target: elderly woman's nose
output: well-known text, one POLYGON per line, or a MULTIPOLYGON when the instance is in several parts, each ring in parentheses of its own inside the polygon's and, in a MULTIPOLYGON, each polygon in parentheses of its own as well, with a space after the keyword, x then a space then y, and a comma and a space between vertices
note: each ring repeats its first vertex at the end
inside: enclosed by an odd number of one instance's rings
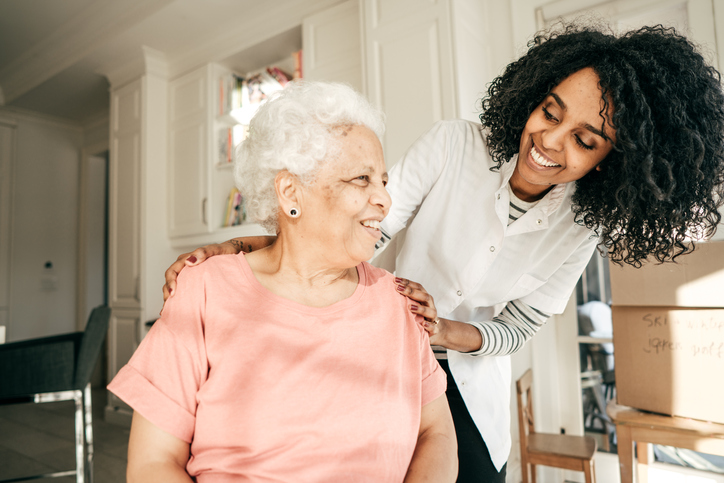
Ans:
POLYGON ((387 190, 384 185, 380 185, 375 191, 371 198, 372 203, 380 206, 384 211, 386 215, 391 205, 391 198, 387 190))

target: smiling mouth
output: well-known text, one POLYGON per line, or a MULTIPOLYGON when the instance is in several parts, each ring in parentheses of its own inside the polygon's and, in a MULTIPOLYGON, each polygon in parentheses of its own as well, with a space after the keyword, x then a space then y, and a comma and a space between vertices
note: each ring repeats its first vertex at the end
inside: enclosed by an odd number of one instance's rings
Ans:
POLYGON ((360 223, 364 226, 375 230, 380 230, 380 221, 376 220, 365 220, 360 223))
POLYGON ((561 165, 552 162, 547 160, 542 154, 537 151, 534 143, 530 151, 531 157, 536 164, 543 167, 561 167, 561 165))

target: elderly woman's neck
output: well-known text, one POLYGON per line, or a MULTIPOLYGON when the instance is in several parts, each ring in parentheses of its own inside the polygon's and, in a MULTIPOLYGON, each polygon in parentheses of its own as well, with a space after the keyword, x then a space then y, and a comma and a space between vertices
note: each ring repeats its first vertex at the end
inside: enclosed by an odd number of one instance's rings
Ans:
POLYGON ((346 267, 336 264, 326 256, 325 251, 299 243, 291 243, 280 236, 273 245, 245 256, 257 280, 267 289, 283 297, 308 306, 324 307, 345 299, 353 294, 357 286, 359 279, 356 267, 346 267))

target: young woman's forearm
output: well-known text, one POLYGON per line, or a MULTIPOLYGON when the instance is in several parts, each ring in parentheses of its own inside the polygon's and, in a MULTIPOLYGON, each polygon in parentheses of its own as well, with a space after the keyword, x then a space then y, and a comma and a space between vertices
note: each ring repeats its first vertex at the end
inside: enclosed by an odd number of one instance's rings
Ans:
POLYGON ((460 352, 473 352, 480 349, 483 341, 480 331, 476 327, 467 323, 441 318, 439 320, 439 330, 437 334, 431 336, 430 341, 431 345, 437 345, 460 352))
POLYGON ((461 352, 478 352, 474 355, 507 355, 517 352, 545 323, 551 314, 539 310, 519 300, 508 303, 502 312, 491 320, 470 324, 440 318, 439 337, 431 337, 431 343, 461 352))

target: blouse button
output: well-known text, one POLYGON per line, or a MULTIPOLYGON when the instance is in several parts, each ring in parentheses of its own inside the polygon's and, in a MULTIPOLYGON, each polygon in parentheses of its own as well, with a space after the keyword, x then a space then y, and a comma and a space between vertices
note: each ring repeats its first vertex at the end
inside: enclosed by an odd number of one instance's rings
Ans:
POLYGON ((497 197, 498 201, 500 199, 500 195, 498 192, 497 197))
POLYGON ((493 246, 490 247, 490 252, 494 252, 495 251, 495 247, 493 246))
POLYGON ((462 291, 459 290, 456 292, 458 296, 462 296, 462 291))
POLYGON ((542 220, 540 219, 538 219, 537 222, 538 225, 541 225, 542 224, 542 220))

